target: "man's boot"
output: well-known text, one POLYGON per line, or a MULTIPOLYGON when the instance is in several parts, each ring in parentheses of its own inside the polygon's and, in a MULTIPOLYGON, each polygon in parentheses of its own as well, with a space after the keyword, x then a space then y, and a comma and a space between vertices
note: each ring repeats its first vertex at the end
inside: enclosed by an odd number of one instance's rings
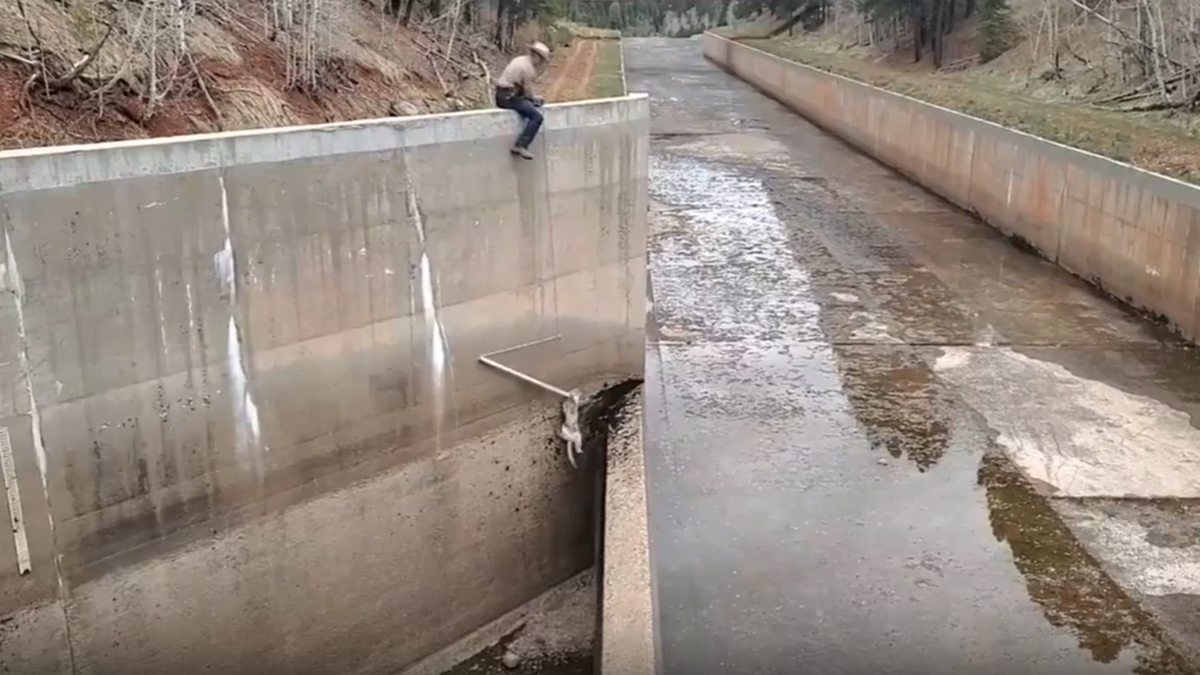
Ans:
POLYGON ((511 154, 518 156, 527 160, 533 160, 533 155, 526 148, 519 146, 514 146, 511 150, 511 154))

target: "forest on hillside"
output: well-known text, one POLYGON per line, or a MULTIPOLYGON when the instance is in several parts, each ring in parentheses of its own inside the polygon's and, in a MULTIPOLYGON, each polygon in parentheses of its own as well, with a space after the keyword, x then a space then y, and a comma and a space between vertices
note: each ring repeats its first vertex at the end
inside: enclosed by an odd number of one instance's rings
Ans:
POLYGON ((570 41, 571 29, 559 30, 569 11, 563 0, 0 0, 0 148, 323 122, 455 110, 489 104, 490 83, 507 58, 533 39, 570 41))
POLYGON ((869 47, 882 54, 909 52, 912 62, 931 61, 934 68, 952 71, 988 63, 1008 53, 1020 51, 1020 59, 1029 65, 1028 79, 1049 86, 1056 85, 1071 98, 1130 111, 1182 110, 1195 111, 1200 107, 1200 3, 1195 0, 739 0, 733 12, 738 19, 766 16, 778 18, 762 36, 771 37, 802 31, 834 36, 851 45, 869 47), (949 37, 967 25, 971 45, 948 56, 949 37))
POLYGON ((705 30, 726 24, 734 19, 734 0, 564 0, 565 13, 571 20, 585 25, 620 30, 624 36, 648 36, 689 37, 705 30))
POLYGON ((1200 106, 1200 3, 1196 0, 0 0, 0 146, 17 146, 304 123, 461 109, 487 104, 492 79, 507 57, 535 38, 566 46, 579 26, 619 30, 626 36, 657 35, 687 37, 713 27, 755 25, 759 37, 809 33, 884 55, 908 54, 909 60, 949 72, 1019 58, 1029 64, 1025 79, 1047 89, 1058 88, 1072 100, 1130 111, 1196 111, 1200 106))

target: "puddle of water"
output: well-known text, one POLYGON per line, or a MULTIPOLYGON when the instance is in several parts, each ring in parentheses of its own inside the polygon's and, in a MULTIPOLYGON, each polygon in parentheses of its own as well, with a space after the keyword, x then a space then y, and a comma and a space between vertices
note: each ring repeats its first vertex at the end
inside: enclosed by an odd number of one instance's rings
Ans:
MULTIPOLYGON (((988 646, 994 635, 963 647, 963 656, 1026 659, 1035 666, 1057 658, 1066 670, 1169 674, 1191 672, 1182 658, 1167 644, 1153 618, 1117 586, 1079 544, 1051 506, 1016 471, 987 435, 986 426, 932 370, 933 357, 906 345, 830 346, 813 282, 789 250, 787 226, 780 221, 760 181, 725 167, 677 157, 658 157, 652 162, 655 198, 673 210, 658 215, 652 262, 656 312, 669 327, 695 334, 701 343, 686 348, 696 362, 680 370, 684 352, 672 352, 666 363, 676 381, 694 380, 696 385, 672 394, 682 414, 705 428, 692 430, 693 439, 722 434, 712 424, 746 426, 761 448, 754 456, 713 454, 723 486, 735 486, 764 463, 771 433, 787 438, 824 437, 834 444, 826 449, 794 447, 789 461, 803 464, 802 477, 780 469, 773 480, 754 479, 756 490, 793 488, 813 491, 793 505, 814 522, 855 517, 866 530, 855 532, 807 532, 793 562, 799 574, 823 573, 804 550, 815 546, 863 579, 877 578, 870 588, 847 586, 838 602, 868 597, 879 584, 904 597, 907 575, 854 557, 854 551, 881 548, 887 557, 917 560, 936 557, 946 575, 901 604, 922 615, 958 599, 981 603, 990 597, 1002 614, 997 625, 1014 639, 1031 642, 1018 647, 988 646), (919 472, 891 478, 895 484, 872 486, 873 496, 855 491, 864 469, 851 466, 862 445, 833 432, 839 417, 851 417, 872 445, 911 462, 919 472), (906 538, 890 521, 910 512, 934 512, 949 520, 941 526, 912 523, 906 538), (776 346, 784 360, 761 372, 747 371, 767 342, 776 346), (836 365, 830 389, 803 394, 814 376, 836 365), (804 399, 801 409, 779 416, 777 404, 786 390, 804 399), (955 448, 958 458, 945 472, 932 471, 955 448), (985 551, 997 545, 1011 551, 1011 563, 985 551), (910 503, 888 509, 882 503, 899 497, 910 503), (784 348, 803 344, 803 357, 784 348), (952 481, 961 487, 939 486, 929 481, 952 481), (826 484, 819 476, 828 472, 837 478, 826 484), (977 491, 963 490, 963 483, 976 483, 977 491), (1039 613, 1049 626, 1035 627, 1039 613)), ((820 590, 792 591, 777 587, 777 597, 827 609, 830 626, 851 619, 820 590)), ((721 509, 727 519, 742 515, 765 526, 757 506, 742 499, 721 509)), ((974 609, 943 609, 977 629, 988 624, 974 609)), ((755 561, 743 560, 735 568, 748 575, 756 569, 755 561)), ((734 528, 742 539, 755 540, 757 529, 734 528)), ((881 601, 874 611, 886 614, 900 609, 881 601)), ((708 452, 691 449, 691 464, 708 452)), ((948 639, 964 628, 945 628, 948 639)))
POLYGON ((843 385, 854 414, 874 446, 883 448, 894 458, 908 458, 922 473, 933 467, 947 451, 949 446, 952 404, 949 394, 916 352, 906 348, 870 347, 847 347, 836 348, 843 385))
POLYGON ((703 335, 709 339, 773 339, 824 340, 817 321, 819 308, 814 302, 807 273, 797 267, 787 250, 787 236, 760 181, 717 164, 709 164, 689 158, 655 155, 650 160, 652 198, 674 209, 674 213, 657 215, 652 244, 652 277, 656 295, 656 318, 664 328, 703 335), (686 227, 674 229, 670 224, 686 222, 686 227))
MULTIPOLYGON (((1118 671, 1148 674, 1196 672, 1165 639, 1155 619, 1106 574, 1096 559, 1080 543, 1047 498, 1038 492, 995 443, 995 433, 982 457, 976 479, 985 492, 988 518, 994 538, 1010 549, 1013 563, 1025 581, 1026 591, 1049 624, 1077 635, 1079 648, 1100 664, 1110 665, 1118 671)), ((837 347, 840 375, 856 419, 875 443, 884 446, 893 457, 905 456, 923 472, 931 467, 947 452, 956 415, 979 428, 986 428, 986 422, 931 371, 921 353, 910 348, 866 347, 837 347)))
POLYGON ((1194 673, 1183 658, 1167 644, 1155 620, 1105 574, 1098 563, 1076 539, 1046 499, 1039 494, 1000 451, 991 451, 982 459, 977 480, 986 492, 993 535, 1011 549, 1014 563, 1026 580, 1028 593, 1051 625, 1069 629, 1079 637, 1079 646, 1099 663, 1122 665, 1121 670, 1145 675, 1194 673))

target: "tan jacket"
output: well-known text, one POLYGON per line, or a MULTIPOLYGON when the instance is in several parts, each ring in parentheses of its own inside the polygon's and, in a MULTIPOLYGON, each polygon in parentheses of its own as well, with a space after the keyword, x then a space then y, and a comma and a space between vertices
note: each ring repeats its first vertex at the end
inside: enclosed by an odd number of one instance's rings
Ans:
POLYGON ((500 75, 495 84, 499 87, 514 87, 528 97, 534 96, 533 84, 540 75, 530 56, 526 55, 521 55, 513 58, 500 75))

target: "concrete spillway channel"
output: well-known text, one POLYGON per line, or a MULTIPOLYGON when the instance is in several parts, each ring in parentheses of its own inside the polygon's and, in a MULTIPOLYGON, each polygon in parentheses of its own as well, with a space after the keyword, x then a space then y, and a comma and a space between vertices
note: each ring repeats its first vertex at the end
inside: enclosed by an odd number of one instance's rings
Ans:
POLYGON ((12 527, 0 537, 0 671, 8 675, 405 675, 511 672, 695 675, 708 672, 1199 672, 1196 511, 1200 364, 1192 347, 1096 294, 1085 282, 1162 318, 1187 339, 1200 331, 1200 190, 816 71, 708 34, 702 41, 630 40, 630 83, 654 94, 654 141, 646 95, 550 107, 535 163, 509 160, 515 117, 491 111, 0 154, 0 514, 12 527), (831 132, 945 199, 937 198, 831 136, 831 132), (647 229, 655 259, 647 285, 647 229))
MULTIPOLYGON (((611 460, 639 455, 638 383, 643 375, 649 104, 644 95, 549 107, 535 162, 514 161, 506 152, 519 123, 513 114, 497 110, 0 154, 0 448, 4 477, 0 513, 13 527, 0 537, 0 671, 11 675, 365 674, 445 672, 481 653, 467 668, 517 666, 521 672, 592 665, 605 527, 604 476, 611 460)), ((624 547, 645 559, 645 541, 624 547)))
POLYGON ((647 480, 661 666, 663 675, 722 673, 1200 673, 1200 541, 1197 536, 1200 450, 1200 361, 1193 346, 1200 289, 1200 189, 774 57, 749 45, 709 35, 697 41, 639 38, 625 42, 630 87, 652 94, 650 254, 654 320, 648 329, 645 416, 647 480), (1106 296, 1161 315, 1183 338, 1106 296))

